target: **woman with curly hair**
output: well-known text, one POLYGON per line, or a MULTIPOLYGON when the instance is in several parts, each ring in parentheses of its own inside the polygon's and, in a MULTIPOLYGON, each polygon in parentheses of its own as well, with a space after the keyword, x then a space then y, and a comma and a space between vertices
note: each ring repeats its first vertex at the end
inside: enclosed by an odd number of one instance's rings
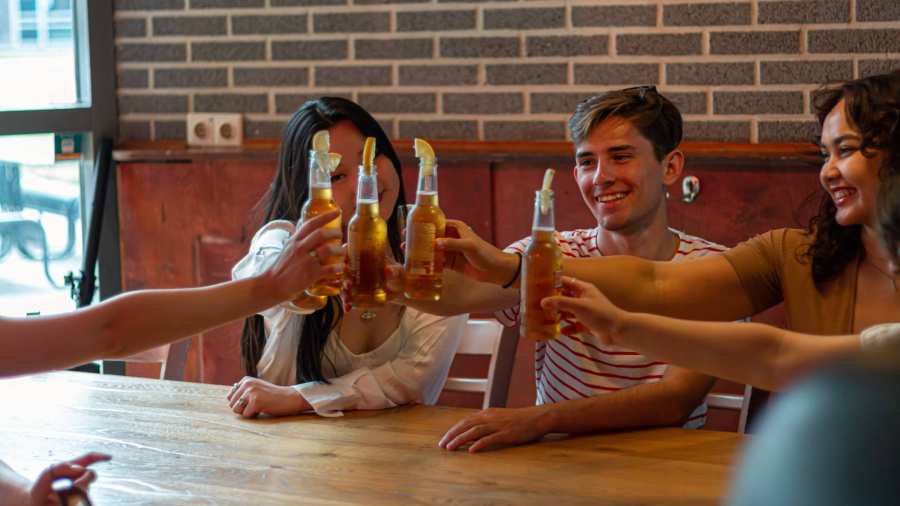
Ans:
MULTIPOLYGON (((578 295, 590 294, 595 303, 602 297, 610 311, 617 306, 625 311, 699 320, 731 321, 753 315, 784 301, 789 332, 842 337, 861 334, 863 343, 897 333, 900 319, 900 286, 896 261, 900 221, 897 215, 897 191, 888 191, 900 176, 900 72, 858 79, 830 87, 818 96, 816 107, 820 126, 823 163, 819 176, 824 192, 819 210, 807 229, 778 229, 759 235, 724 253, 677 264, 623 256, 564 260, 564 274, 595 285, 600 292, 570 279, 569 286, 578 295)), ((791 355, 784 339, 769 339, 767 347, 754 339, 744 340, 746 347, 730 341, 728 349, 744 361, 744 372, 732 373, 717 361, 726 353, 710 353, 710 343, 753 331, 755 324, 704 328, 704 338, 681 338, 682 347, 652 341, 666 339, 666 332, 647 331, 649 337, 620 339, 622 345, 641 348, 648 354, 669 348, 669 359, 685 366, 697 366, 705 355, 706 370, 777 388, 797 370, 859 347, 859 338, 832 341, 833 347, 816 345, 814 352, 791 355), (754 360, 765 355, 764 363, 779 365, 779 374, 754 360)), ((513 276, 519 258, 502 253, 468 232, 459 239, 445 240, 444 249, 462 253, 468 261, 467 271, 480 270, 503 282, 513 276)), ((593 330, 603 333, 619 332, 604 319, 593 330)), ((571 311, 577 308, 553 298, 544 304, 571 311)), ((731 359, 732 369, 742 367, 731 359)))

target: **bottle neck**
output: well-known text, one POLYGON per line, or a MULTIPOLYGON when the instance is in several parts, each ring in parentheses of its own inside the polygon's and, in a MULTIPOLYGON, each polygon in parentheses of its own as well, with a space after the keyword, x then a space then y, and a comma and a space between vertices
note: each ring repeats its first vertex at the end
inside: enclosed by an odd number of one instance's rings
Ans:
POLYGON ((424 162, 420 162, 420 167, 418 179, 417 194, 432 194, 436 195, 438 190, 437 173, 437 164, 432 163, 430 167, 426 167, 424 162))
POLYGON ((361 165, 359 168, 357 192, 357 212, 359 213, 363 211, 370 212, 373 210, 378 213, 378 199, 377 176, 377 169, 372 166, 371 173, 367 173, 361 165))
POLYGON ((537 191, 535 196, 534 209, 534 213, 532 231, 550 231, 555 230, 554 199, 552 192, 547 196, 547 200, 542 207, 542 198, 541 191, 537 191))
POLYGON ((331 174, 328 165, 328 153, 319 153, 313 150, 308 151, 309 169, 309 186, 321 188, 326 187, 331 188, 331 174))

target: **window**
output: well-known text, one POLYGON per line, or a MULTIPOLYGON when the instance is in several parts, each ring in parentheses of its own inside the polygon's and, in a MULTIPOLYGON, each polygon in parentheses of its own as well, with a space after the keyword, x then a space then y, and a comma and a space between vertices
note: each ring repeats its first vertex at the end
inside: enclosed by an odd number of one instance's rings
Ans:
MULTIPOLYGON (((94 156, 102 139, 114 139, 117 124, 115 99, 112 0, 0 0, 0 175, 0 314, 20 316, 29 313, 55 313, 75 308, 62 279, 68 271, 81 272, 95 183, 94 156)), ((101 298, 119 292, 117 233, 114 179, 106 178, 112 198, 104 199, 104 216, 111 218, 101 238, 99 272, 101 298)))
POLYGON ((27 135, 0 137, 0 314, 7 316, 22 316, 30 313, 53 314, 75 309, 75 303, 64 280, 68 272, 78 273, 82 267, 83 237, 81 186, 81 155, 77 153, 55 153, 65 140, 69 150, 73 150, 72 135, 58 137, 53 134, 31 134, 27 135))

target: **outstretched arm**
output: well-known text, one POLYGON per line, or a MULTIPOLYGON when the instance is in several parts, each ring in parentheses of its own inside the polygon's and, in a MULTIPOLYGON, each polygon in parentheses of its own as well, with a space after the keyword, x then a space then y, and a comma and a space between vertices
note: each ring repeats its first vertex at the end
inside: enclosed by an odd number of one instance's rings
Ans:
POLYGON ((570 278, 564 278, 564 285, 569 296, 551 297, 544 300, 543 305, 571 313, 595 335, 608 343, 630 348, 652 357, 718 377, 771 390, 779 390, 799 376, 822 363, 859 349, 858 336, 813 336, 784 330, 764 324, 750 323, 688 321, 643 313, 630 313, 615 306, 595 286, 570 278))
POLYGON ((120 357, 173 341, 252 314, 297 296, 323 274, 341 270, 341 265, 322 266, 317 259, 339 252, 325 242, 339 237, 339 231, 320 228, 335 216, 336 212, 319 216, 303 225, 288 243, 279 259, 271 269, 256 277, 199 288, 139 291, 120 295, 100 304, 65 314, 34 318, 0 318, 0 345, 5 350, 0 356, 0 376, 24 374, 72 366, 100 357, 120 357))
MULTIPOLYGON (((585 258, 563 258, 563 271, 565 275, 585 281, 598 287, 616 304, 628 310, 653 313, 682 318, 724 321, 733 321, 753 314, 753 306, 732 265, 721 255, 711 255, 682 262, 657 262, 630 256, 616 256, 585 258)), ((453 269, 469 279, 501 286, 515 277, 519 264, 517 255, 504 252, 479 237, 464 223, 448 219, 447 229, 456 231, 456 236, 439 240, 438 245, 448 253, 448 258, 456 258, 453 269)), ((516 279, 511 288, 517 288, 520 280, 516 279)))

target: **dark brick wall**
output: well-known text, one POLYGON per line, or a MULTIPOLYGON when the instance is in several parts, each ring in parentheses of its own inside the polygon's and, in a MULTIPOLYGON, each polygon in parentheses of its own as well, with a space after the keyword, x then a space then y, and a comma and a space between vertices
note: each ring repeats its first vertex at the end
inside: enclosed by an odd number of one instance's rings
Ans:
POLYGON ((309 98, 326 94, 349 97, 365 105, 394 137, 424 136, 439 139, 566 139, 566 120, 577 103, 594 92, 652 83, 673 100, 685 116, 687 139, 752 142, 807 141, 817 133, 809 99, 821 83, 900 69, 900 0, 539 0, 118 0, 114 1, 120 131, 123 138, 182 138, 187 112, 243 112, 246 137, 275 137, 292 112, 309 98))

